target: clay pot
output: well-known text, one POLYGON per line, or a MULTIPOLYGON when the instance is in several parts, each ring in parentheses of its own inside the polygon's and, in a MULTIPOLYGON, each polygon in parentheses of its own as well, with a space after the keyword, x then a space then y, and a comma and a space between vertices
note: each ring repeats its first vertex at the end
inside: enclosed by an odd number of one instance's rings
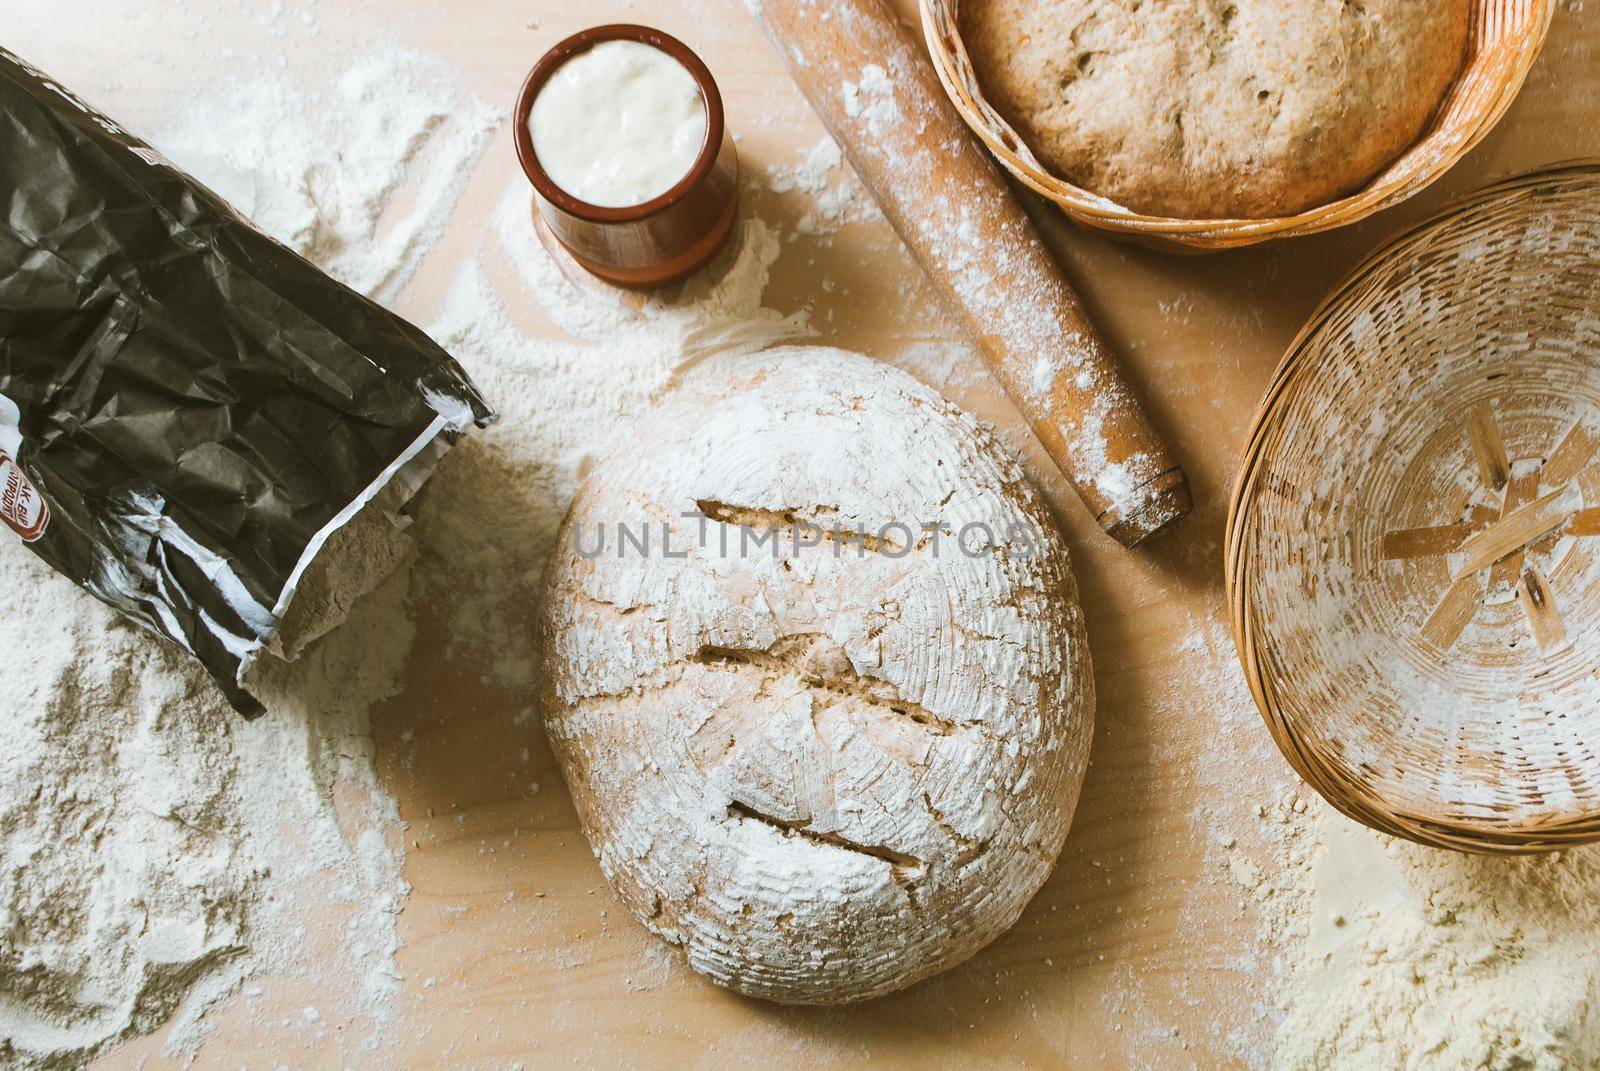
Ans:
POLYGON ((709 262, 728 239, 738 209, 738 159, 732 139, 726 128, 720 91, 706 66, 688 46, 664 32, 640 25, 612 24, 586 29, 559 42, 538 61, 522 84, 515 106, 514 133, 519 162, 534 187, 534 215, 582 267, 608 282, 631 287, 657 287, 681 280, 709 262), (609 40, 633 40, 655 47, 678 60, 699 85, 708 118, 705 144, 687 174, 668 191, 639 205, 605 208, 582 201, 555 185, 538 161, 527 125, 533 102, 549 77, 568 59, 594 45, 609 40))

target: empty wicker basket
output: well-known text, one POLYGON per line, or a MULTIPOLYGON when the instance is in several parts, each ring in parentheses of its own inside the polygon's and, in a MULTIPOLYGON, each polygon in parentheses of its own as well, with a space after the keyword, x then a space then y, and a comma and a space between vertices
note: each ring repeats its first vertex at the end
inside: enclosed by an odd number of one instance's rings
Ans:
POLYGON ((1583 162, 1518 177, 1479 192, 1396 238, 1363 263, 1311 318, 1279 367, 1249 435, 1229 514, 1225 559, 1231 623, 1250 687, 1279 746, 1298 772, 1340 810, 1372 827, 1427 844, 1483 852, 1539 852, 1600 838, 1600 162, 1583 162))
POLYGON ((1261 219, 1180 219, 1139 214, 1051 173, 983 96, 972 62, 960 38, 957 19, 958 0, 921 0, 922 20, 928 47, 944 86, 962 116, 1008 170, 1082 224, 1134 237, 1159 246, 1207 250, 1231 249, 1277 238, 1311 234, 1353 223, 1419 192, 1455 164, 1495 126, 1519 91, 1546 37, 1556 0, 1475 0, 1466 61, 1457 81, 1428 130, 1412 148, 1357 192, 1328 204, 1291 216, 1261 219))

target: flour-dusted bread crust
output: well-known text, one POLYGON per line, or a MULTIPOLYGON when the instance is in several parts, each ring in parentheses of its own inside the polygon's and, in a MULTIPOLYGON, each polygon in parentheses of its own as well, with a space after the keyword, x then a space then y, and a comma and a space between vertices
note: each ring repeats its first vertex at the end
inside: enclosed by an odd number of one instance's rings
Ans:
POLYGON ((1092 680, 1074 579, 1059 534, 1019 468, 971 418, 898 370, 839 350, 793 347, 704 363, 584 484, 566 520, 546 576, 541 609, 542 714, 586 833, 616 891, 647 927, 682 949, 694 970, 749 995, 787 1002, 841 1003, 895 990, 966 959, 1011 925, 1048 875, 1066 837, 1085 769, 1092 720, 1092 680), (619 522, 650 533, 648 554, 613 539, 619 522), (934 540, 921 526, 941 522, 952 530, 934 540), (778 532, 777 543, 740 544, 778 532))
POLYGON ((1258 218, 1294 214, 1354 192, 1416 142, 1463 64, 1470 14, 1469 0, 960 0, 961 32, 987 97, 1046 165, 1064 178, 1138 212, 1180 218, 1258 218))

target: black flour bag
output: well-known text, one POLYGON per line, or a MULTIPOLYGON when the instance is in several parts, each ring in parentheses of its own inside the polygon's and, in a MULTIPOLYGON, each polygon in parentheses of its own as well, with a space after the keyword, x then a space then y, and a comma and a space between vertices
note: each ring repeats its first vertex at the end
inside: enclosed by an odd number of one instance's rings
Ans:
POLYGON ((331 535, 370 503, 398 506, 416 490, 453 440, 495 417, 461 367, 423 333, 260 233, 217 197, 43 74, 0 48, 0 518, 44 560, 102 600, 194 654, 241 712, 260 713, 245 687, 245 673, 277 628, 307 566, 331 535))

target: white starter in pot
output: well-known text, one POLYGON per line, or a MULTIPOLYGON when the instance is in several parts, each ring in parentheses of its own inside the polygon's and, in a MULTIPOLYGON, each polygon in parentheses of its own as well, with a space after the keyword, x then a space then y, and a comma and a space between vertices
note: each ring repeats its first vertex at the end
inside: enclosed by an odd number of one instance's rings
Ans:
POLYGON ((706 106, 696 80, 672 55, 637 41, 615 40, 597 44, 563 63, 540 90, 530 110, 529 129, 535 154, 551 181, 578 200, 601 207, 625 207, 641 204, 664 194, 688 174, 706 141, 708 125, 706 106))

